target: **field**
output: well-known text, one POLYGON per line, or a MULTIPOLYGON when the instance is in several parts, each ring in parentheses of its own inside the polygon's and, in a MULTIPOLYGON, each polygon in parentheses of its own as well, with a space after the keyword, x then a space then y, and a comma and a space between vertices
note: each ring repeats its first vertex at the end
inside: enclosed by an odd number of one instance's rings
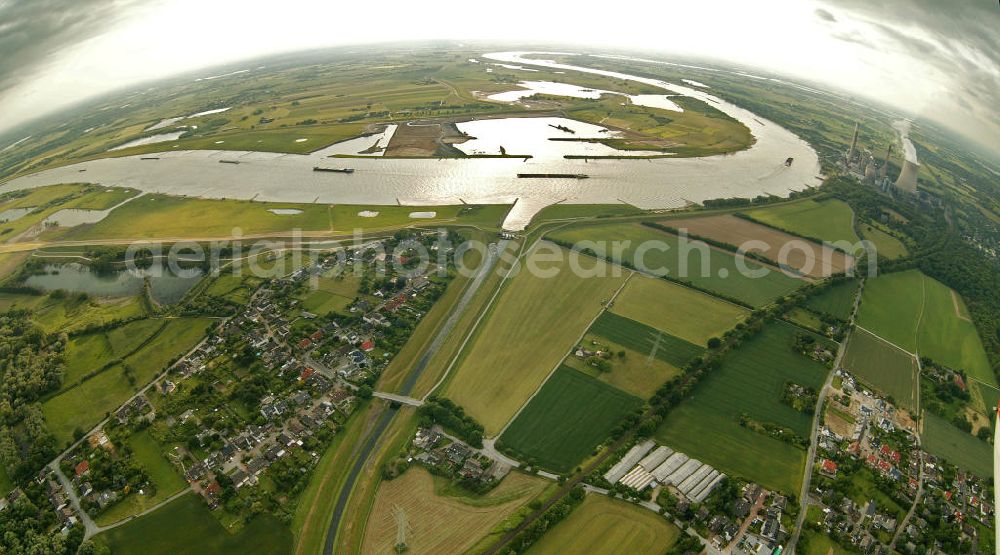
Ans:
POLYGON ((823 328, 822 321, 817 315, 810 311, 799 307, 796 307, 784 314, 785 319, 802 327, 821 333, 823 328))
POLYGON ((631 205, 625 204, 576 204, 560 203, 547 206, 538 212, 531 221, 532 225, 548 221, 570 219, 597 218, 601 217, 635 215, 642 214, 642 210, 631 205))
MULTIPOLYGON (((955 369, 965 370, 969 376, 992 387, 997 385, 975 325, 967 318, 967 311, 960 297, 946 286, 915 269, 883 275, 867 281, 858 318, 859 325, 909 351, 955 369)), ((984 402, 980 402, 980 410, 988 410, 984 402)))
POLYGON ((212 553, 237 555, 247 553, 288 553, 291 549, 292 534, 279 520, 269 516, 257 517, 235 534, 228 533, 218 522, 199 497, 190 493, 151 513, 96 536, 93 541, 107 545, 113 553, 142 553, 146 555, 171 555, 212 553))
POLYGON ((515 453, 522 459, 557 472, 568 472, 592 452, 629 413, 643 405, 641 400, 570 368, 563 366, 558 369, 500 437, 497 445, 503 450, 515 453))
MULTIPOLYGON (((460 405, 483 425, 488 437, 498 433, 580 338, 592 319, 603 309, 602 302, 609 300, 624 281, 626 277, 579 277, 570 272, 565 258, 545 268, 560 270, 557 277, 543 277, 524 269, 509 282, 463 354, 463 358, 450 377, 443 394, 460 405)), ((541 261, 536 250, 529 255, 529 260, 541 261)))
POLYGON ((933 454, 944 458, 956 465, 974 473, 984 478, 993 478, 993 449, 989 444, 955 427, 945 420, 929 412, 924 412, 921 437, 923 448, 933 454))
MULTIPOLYGON (((571 355, 564 361, 565 365, 586 374, 612 386, 643 399, 651 397, 661 385, 671 378, 681 373, 681 369, 676 365, 668 363, 660 356, 649 357, 649 352, 642 353, 589 331, 581 343, 583 347, 592 351, 605 350, 613 355, 607 360, 610 365, 610 371, 602 371, 583 358, 571 355)), ((604 316, 613 315, 605 312, 604 316)))
POLYGON ((749 270, 768 270, 762 277, 756 278, 741 273, 734 256, 729 252, 711 248, 699 242, 691 242, 682 247, 677 235, 656 230, 639 224, 621 223, 577 227, 560 230, 550 235, 553 239, 574 244, 587 240, 596 242, 585 245, 602 257, 614 252, 615 241, 621 241, 623 259, 639 268, 645 267, 649 272, 692 283, 696 287, 736 299, 754 306, 761 306, 804 285, 802 280, 790 277, 773 268, 765 268, 751 261, 745 261, 749 270), (640 260, 635 260, 638 247, 647 241, 658 247, 646 251, 640 260))
POLYGON ((237 228, 245 235, 287 232, 296 229, 306 232, 349 232, 354 229, 376 230, 411 225, 430 225, 448 222, 497 227, 510 207, 503 205, 447 206, 369 206, 258 202, 245 200, 210 200, 151 194, 137 199, 114 210, 103 220, 93 225, 74 228, 59 237, 72 240, 138 238, 198 238, 231 237, 237 228), (421 211, 436 212, 436 217, 429 219, 412 219, 408 214, 421 211), (281 215, 269 211, 279 209, 298 210, 302 213, 281 215), (375 217, 361 217, 357 214, 363 211, 379 212, 375 217))
POLYGON ((645 357, 654 357, 677 367, 682 367, 693 358, 700 355, 704 351, 703 347, 688 342, 635 321, 606 311, 595 322, 590 331, 594 335, 623 346, 645 357))
POLYGON ((681 533, 679 529, 663 517, 651 511, 623 501, 596 494, 588 494, 580 505, 573 510, 568 517, 543 535, 541 539, 526 552, 530 555, 556 555, 566 553, 626 553, 634 555, 659 555, 670 549, 681 533))
POLYGON ((827 242, 848 241, 853 244, 860 240, 853 227, 854 213, 847 203, 834 199, 821 201, 809 200, 749 210, 744 213, 755 220, 800 236, 818 239, 827 242))
POLYGON ((870 224, 866 223, 861 225, 861 232, 864 238, 874 243, 879 258, 893 259, 902 257, 908 255, 908 250, 904 244, 897 238, 870 224))
POLYGON ((147 339, 166 325, 167 321, 160 319, 145 319, 132 322, 105 332, 98 332, 75 337, 70 340, 65 352, 66 365, 63 379, 62 390, 75 385, 88 374, 97 370, 112 360, 122 358, 134 351, 147 339))
POLYGON ((99 525, 107 525, 144 511, 186 488, 188 484, 164 455, 162 446, 155 441, 146 430, 133 434, 128 440, 128 445, 132 450, 134 459, 148 474, 155 487, 154 495, 133 493, 98 516, 96 520, 99 525))
POLYGON ((858 281, 848 280, 833 285, 805 301, 805 306, 810 309, 821 314, 825 314, 846 321, 850 318, 854 299, 858 286, 858 281))
POLYGON ((615 300, 611 311, 697 345, 704 346, 711 337, 719 337, 746 316, 746 309, 692 289, 660 279, 643 276, 634 276, 615 300))
POLYGON ((686 230, 690 234, 741 247, 749 241, 763 242, 766 246, 746 245, 751 252, 756 252, 772 260, 786 265, 814 277, 823 277, 842 272, 853 265, 853 257, 841 252, 811 241, 804 241, 798 237, 731 215, 712 216, 667 220, 661 223, 680 230, 686 230), (787 248, 787 255, 781 255, 784 248, 787 248))
POLYGON ((792 382, 819 390, 828 371, 824 365, 794 351, 791 347, 796 333, 805 333, 786 323, 774 321, 724 359, 722 366, 708 374, 697 387, 690 398, 683 402, 667 416, 657 433, 657 439, 664 444, 697 458, 731 475, 741 476, 787 493, 797 493, 806 453, 795 446, 740 425, 741 414, 758 423, 780 426, 803 438, 808 438, 811 424, 810 415, 796 411, 781 400, 786 382, 792 382))
POLYGON ((345 275, 341 278, 334 278, 320 277, 316 289, 309 288, 297 296, 302 302, 302 308, 308 311, 321 316, 331 312, 343 313, 358 295, 359 277, 351 275, 345 275))
POLYGON ((797 548, 805 555, 853 555, 860 552, 852 549, 846 549, 832 540, 824 533, 805 528, 802 532, 797 548))
POLYGON ((211 320, 200 318, 179 318, 169 320, 167 325, 148 343, 118 364, 46 400, 42 406, 48 426, 60 444, 70 440, 76 428, 87 431, 104 418, 105 414, 116 409, 140 388, 153 379, 175 357, 191 349, 203 336, 211 320))
POLYGON ((138 298, 128 298, 109 300, 82 300, 73 296, 61 298, 51 295, 32 295, 12 293, 0 293, 0 311, 15 309, 25 309, 31 312, 31 320, 48 333, 78 330, 91 326, 142 315, 144 310, 138 298))
POLYGON ((919 414, 919 385, 917 361, 913 356, 861 329, 857 329, 850 337, 843 363, 844 368, 854 374, 860 381, 890 397, 899 406, 908 410, 913 414, 919 414))
POLYGON ((539 494, 546 485, 543 480, 516 472, 511 473, 493 490, 484 496, 466 497, 444 495, 440 490, 443 480, 416 466, 394 480, 381 482, 367 522, 361 553, 370 554, 393 553, 397 537, 397 528, 394 510, 398 507, 405 515, 409 530, 405 537, 410 553, 461 553, 467 551, 513 513, 539 494))

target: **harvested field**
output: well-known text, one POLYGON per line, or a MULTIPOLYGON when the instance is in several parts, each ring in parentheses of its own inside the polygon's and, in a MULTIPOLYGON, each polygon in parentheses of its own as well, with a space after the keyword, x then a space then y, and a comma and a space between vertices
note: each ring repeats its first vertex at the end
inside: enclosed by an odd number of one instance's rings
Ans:
POLYGON ((910 410, 915 415, 919 410, 919 385, 917 361, 912 355, 884 341, 862 329, 856 329, 849 339, 848 348, 844 357, 843 366, 865 384, 888 396, 902 408, 910 410))
POLYGON ((515 471, 510 474, 490 493, 477 497, 453 497, 440 495, 436 490, 436 478, 423 468, 415 467, 394 480, 381 482, 366 525, 362 554, 396 554, 397 521, 394 511, 397 507, 404 514, 409 530, 406 536, 406 542, 410 553, 461 553, 471 548, 498 524, 541 492, 547 483, 542 479, 525 475, 515 471))
POLYGON ((662 221, 663 224, 692 234, 739 247, 746 247, 748 252, 756 252, 772 260, 786 265, 812 277, 827 277, 833 274, 842 272, 854 265, 853 257, 845 253, 745 219, 726 214, 722 215, 662 221), (748 244, 749 241, 763 242, 763 245, 748 244))
POLYGON ((746 316, 747 310, 740 306, 720 300, 702 292, 664 280, 643 276, 635 276, 616 299, 611 311, 699 346, 705 346, 709 338, 719 337, 746 316))
MULTIPOLYGON (((541 251, 529 253, 529 264, 536 263, 545 268, 559 268, 557 277, 544 277, 536 272, 522 271, 508 283, 463 354, 463 358, 453 371, 444 392, 445 396, 460 405, 483 425, 487 436, 496 435, 536 390, 586 330, 592 319, 603 310, 603 303, 609 300, 626 278, 611 276, 612 269, 608 267, 608 277, 580 277, 571 272, 565 255, 560 262, 543 264, 541 251)), ((604 268, 604 262, 594 261, 599 266, 604 268)))
POLYGON ((549 531, 526 552, 530 555, 540 555, 574 553, 627 553, 631 555, 660 555, 669 549, 679 536, 680 530, 658 514, 623 501, 596 494, 588 494, 580 506, 576 507, 569 516, 549 531))
POLYGON ((387 146, 384 156, 393 157, 423 157, 446 156, 464 156, 462 152, 450 145, 460 144, 468 140, 469 136, 458 130, 454 123, 432 123, 408 122, 398 126, 387 146))

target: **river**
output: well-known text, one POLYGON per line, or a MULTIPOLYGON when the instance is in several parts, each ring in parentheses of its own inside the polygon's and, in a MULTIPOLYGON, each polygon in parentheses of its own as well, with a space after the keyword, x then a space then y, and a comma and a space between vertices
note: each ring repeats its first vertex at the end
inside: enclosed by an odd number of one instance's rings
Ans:
POLYGON ((93 182, 108 186, 132 187, 141 191, 209 198, 255 199, 261 201, 373 205, 378 204, 438 205, 462 203, 516 203, 504 223, 505 229, 522 230, 542 207, 559 202, 582 204, 624 202, 646 209, 677 208, 715 198, 766 195, 782 196, 818 184, 819 163, 816 152, 800 138, 780 126, 699 89, 636 76, 526 57, 526 52, 488 53, 483 57, 505 63, 603 75, 638 82, 703 100, 748 126, 757 141, 748 149, 736 153, 698 158, 618 159, 588 160, 555 158, 387 159, 379 157, 337 160, 335 164, 319 155, 213 150, 172 151, 156 154, 157 159, 142 160, 140 156, 99 159, 55 168, 14 179, 0 186, 0 192, 63 183, 93 182), (588 174, 590 179, 517 179, 516 173, 555 173, 588 174), (312 167, 323 164, 355 168, 354 174, 314 172, 312 167), (221 164, 220 158, 240 160, 240 164, 221 164), (783 164, 788 156, 796 160, 789 168, 783 164))

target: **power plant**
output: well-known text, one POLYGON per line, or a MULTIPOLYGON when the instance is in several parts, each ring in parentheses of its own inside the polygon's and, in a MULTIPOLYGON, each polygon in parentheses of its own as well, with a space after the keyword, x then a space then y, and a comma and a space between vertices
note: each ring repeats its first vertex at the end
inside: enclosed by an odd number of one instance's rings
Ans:
POLYGON ((883 192, 888 192, 893 189, 912 194, 917 194, 917 176, 919 169, 919 163, 915 160, 904 160, 901 172, 894 182, 888 177, 889 161, 893 151, 893 144, 889 143, 886 149, 884 157, 880 162, 869 149, 863 149, 858 145, 860 124, 856 122, 849 148, 844 154, 840 161, 840 166, 855 177, 860 183, 876 187, 883 192))

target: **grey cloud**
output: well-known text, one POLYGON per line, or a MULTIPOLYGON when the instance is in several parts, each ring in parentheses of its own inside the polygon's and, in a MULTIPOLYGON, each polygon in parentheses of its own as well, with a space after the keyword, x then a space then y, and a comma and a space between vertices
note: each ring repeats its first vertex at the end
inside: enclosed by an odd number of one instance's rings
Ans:
POLYGON ((0 95, 14 86, 24 81, 51 61, 54 55, 87 39, 97 36, 124 18, 138 4, 133 0, 16 0, 0 1, 0 85, 0 95))
POLYGON ((830 22, 836 22, 837 20, 835 16, 830 12, 822 8, 817 8, 815 11, 815 15, 821 19, 830 22))
POLYGON ((873 49, 877 49, 878 48, 871 40, 861 33, 857 31, 852 31, 848 32, 836 32, 831 34, 831 37, 841 41, 853 43, 873 49))

